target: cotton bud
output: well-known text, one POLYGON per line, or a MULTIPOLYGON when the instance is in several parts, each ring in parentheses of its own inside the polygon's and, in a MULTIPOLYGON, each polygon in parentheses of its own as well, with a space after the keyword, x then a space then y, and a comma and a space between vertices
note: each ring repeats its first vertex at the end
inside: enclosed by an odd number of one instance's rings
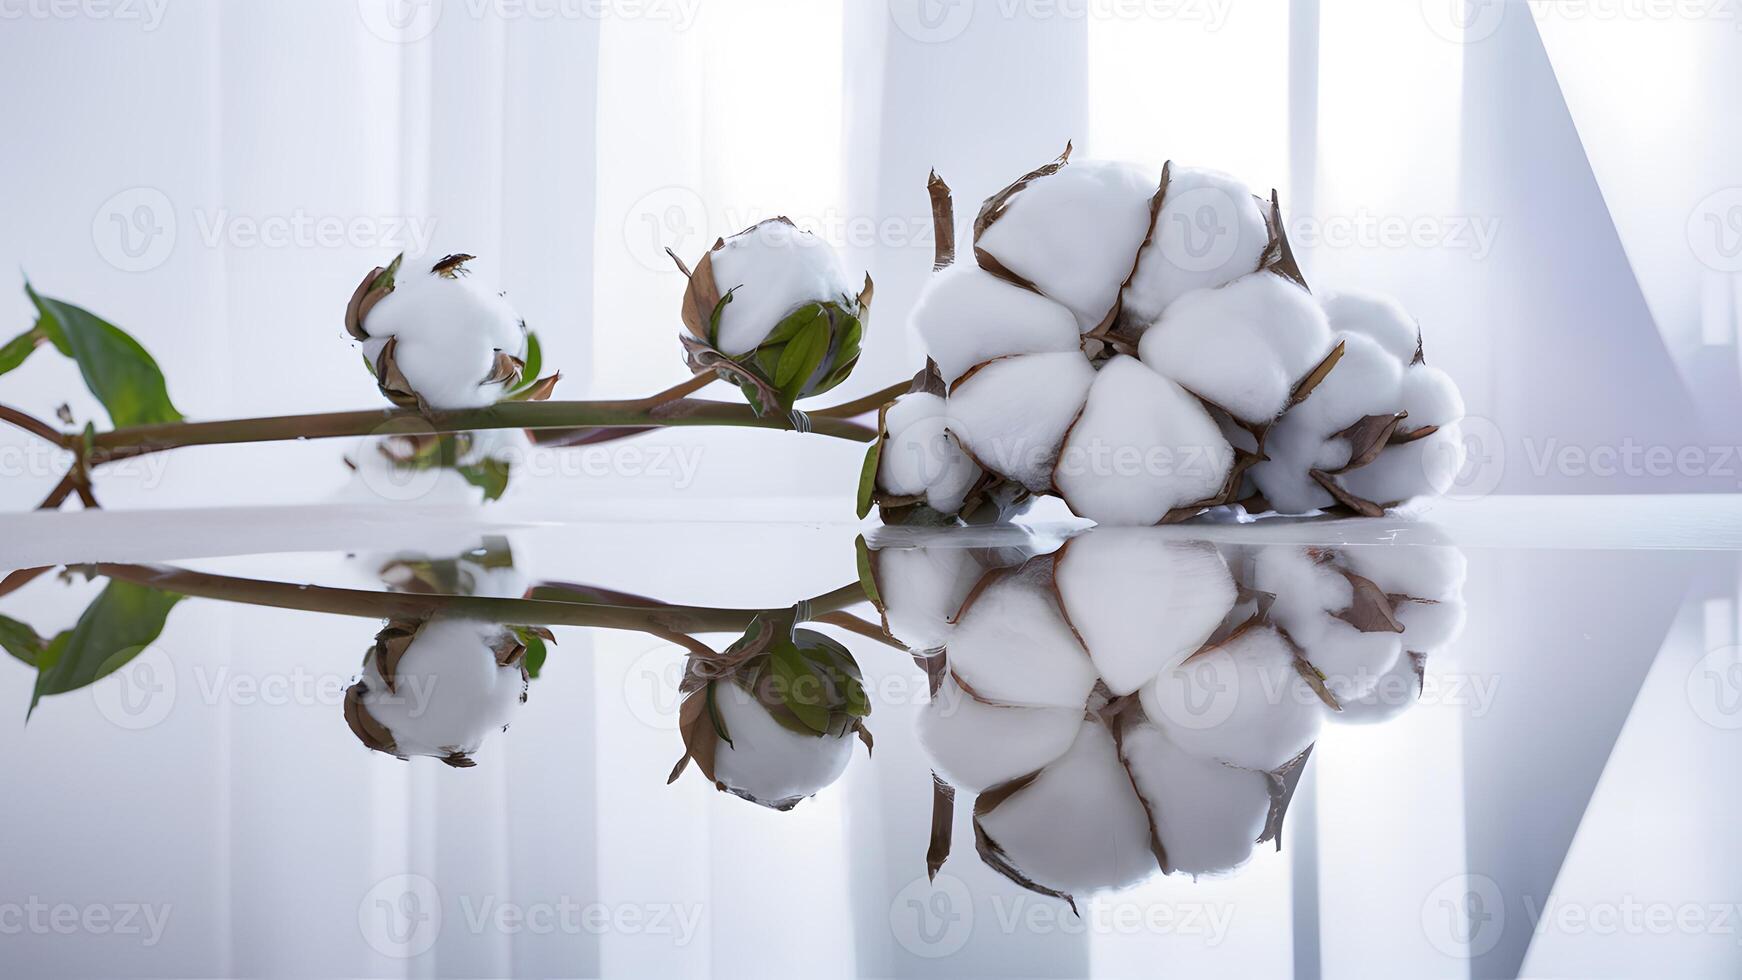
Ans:
POLYGON ((382 393, 397 406, 447 410, 482 407, 501 399, 520 387, 530 351, 525 324, 500 292, 480 283, 467 268, 471 255, 450 255, 433 264, 427 273, 402 272, 402 256, 365 277, 347 308, 346 323, 350 335, 363 343, 364 354, 382 393))
POLYGON ((1139 255, 1136 269, 1123 292, 1123 313, 1127 321, 1145 326, 1154 322, 1173 301, 1192 290, 1222 286, 1259 269, 1270 241, 1270 231, 1259 201, 1245 184, 1217 170, 1169 165, 1163 171, 1161 206, 1150 238, 1139 255))
POLYGON ((1122 287, 1149 232, 1158 188, 1155 174, 1133 164, 1110 161, 1069 162, 1070 148, 1062 157, 1017 181, 986 201, 975 222, 976 255, 980 265, 1012 281, 1026 284, 1069 309, 1083 333, 1108 323, 1117 306, 1122 287))
POLYGON ((549 640, 549 632, 541 628, 515 627, 440 615, 424 621, 394 620, 381 630, 364 660, 363 676, 345 692, 344 713, 353 733, 369 748, 405 759, 415 755, 435 757, 453 768, 474 766, 472 757, 490 731, 505 730, 528 693, 525 635, 549 640))
POLYGON ((1176 299, 1141 336, 1139 354, 1147 366, 1248 424, 1267 425, 1287 408, 1295 389, 1332 350, 1331 333, 1325 315, 1313 298, 1299 285, 1276 273, 1262 270, 1217 288, 1195 290, 1176 299))
POLYGON ((691 269, 678 262, 688 278, 681 314, 688 332, 682 338, 689 366, 697 373, 711 371, 741 387, 759 413, 790 411, 794 401, 828 391, 847 378, 857 361, 872 294, 870 276, 855 294, 832 246, 782 217, 764 221, 734 236, 719 240, 691 269))
POLYGON ((759 617, 749 633, 715 662, 691 659, 682 688, 687 694, 680 708, 680 728, 686 751, 669 777, 674 782, 692 760, 717 789, 769 808, 786 811, 840 778, 850 758, 853 735, 870 747, 871 741, 862 719, 870 713, 858 666, 844 646, 813 629, 793 629, 791 613, 784 617, 759 617))
POLYGON ((1146 715, 1181 749, 1199 758, 1261 772, 1275 771, 1303 752, 1317 737, 1324 705, 1298 671, 1289 641, 1274 628, 1256 627, 1244 631, 1164 672, 1139 692, 1146 715))
POLYGON ((1001 869, 1024 885, 1062 894, 1125 887, 1149 877, 1158 870, 1148 818, 1106 725, 1096 717, 1083 721, 1068 751, 1024 784, 1007 793, 982 795, 976 803, 976 836, 984 835, 981 854, 996 859, 1001 869))
POLYGON ((1125 730, 1120 742, 1121 756, 1153 822, 1155 835, 1165 860, 1164 870, 1199 877, 1221 876, 1236 870, 1250 858, 1257 842, 1264 836, 1271 807, 1269 781, 1265 774, 1223 764, 1185 751, 1154 724, 1134 722, 1125 730))

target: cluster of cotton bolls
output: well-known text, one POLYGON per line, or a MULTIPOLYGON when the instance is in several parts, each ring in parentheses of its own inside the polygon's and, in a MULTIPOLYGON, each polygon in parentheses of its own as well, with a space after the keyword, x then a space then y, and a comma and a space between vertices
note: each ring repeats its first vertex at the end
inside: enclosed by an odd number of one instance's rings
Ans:
POLYGON ((1059 896, 1130 885, 1157 872, 1218 875, 1242 866, 1258 844, 1277 838, 1286 804, 1323 721, 1382 721, 1417 701, 1428 654, 1452 641, 1462 624, 1463 558, 1450 546, 1376 546, 1340 548, 1219 546, 1158 529, 1100 527, 1071 538, 1053 550, 1023 542, 994 547, 963 546, 942 532, 920 533, 919 545, 868 550, 866 563, 889 634, 911 648, 932 674, 932 697, 919 719, 919 736, 942 780, 976 795, 976 843, 984 860, 1027 887, 1059 896))
MULTIPOLYGON (((936 371, 936 385, 902 397, 887 411, 874 492, 888 523, 937 522, 971 508, 990 485, 1008 483, 1020 494, 1057 494, 1079 515, 1106 524, 1148 525, 1182 520, 1222 504, 1296 513, 1334 507, 1370 514, 1417 496, 1444 492, 1461 464, 1461 399, 1446 374, 1424 365, 1416 325, 1396 304, 1372 296, 1311 294, 1289 248, 1275 195, 1266 201, 1232 178, 1214 171, 1167 165, 1158 176, 1135 163, 1070 160, 1067 153, 987 199, 972 225, 973 262, 953 262, 954 244, 939 248, 939 266, 911 315, 936 371)), ((955 227, 947 189, 933 177, 939 243, 953 242, 955 227)))

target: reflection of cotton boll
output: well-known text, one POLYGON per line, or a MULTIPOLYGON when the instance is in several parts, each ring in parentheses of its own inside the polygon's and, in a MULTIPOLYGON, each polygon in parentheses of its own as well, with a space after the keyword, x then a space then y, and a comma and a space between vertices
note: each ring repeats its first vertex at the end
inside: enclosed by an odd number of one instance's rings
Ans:
POLYGON ((1443 647, 1456 639, 1462 629, 1465 617, 1462 589, 1466 577, 1467 559, 1458 548, 1447 546, 1365 546, 1343 548, 1340 557, 1354 572, 1373 581, 1387 593, 1424 601, 1406 601, 1398 604, 1394 612, 1405 630, 1400 638, 1404 649, 1423 652, 1443 647))
POLYGON ((1264 831, 1271 803, 1265 775, 1194 756, 1174 744, 1156 725, 1141 723, 1127 727, 1120 742, 1124 760, 1155 825, 1155 832, 1171 871, 1208 877, 1229 872, 1247 862, 1264 831))
POLYGON ((1406 363, 1413 359, 1419 339, 1419 329, 1415 321, 1396 300, 1382 295, 1362 292, 1340 291, 1329 294, 1322 299, 1322 304, 1333 330, 1364 335, 1377 343, 1398 362, 1406 363))
POLYGON ((1047 564, 1042 562, 991 577, 979 593, 966 603, 950 636, 948 664, 964 684, 986 700, 1010 704, 1082 708, 1098 675, 1058 608, 1047 564))
POLYGON ((461 268, 448 273, 411 271, 418 263, 406 262, 392 290, 375 303, 361 322, 368 338, 362 346, 370 364, 377 364, 388 340, 394 340, 393 361, 413 391, 429 405, 439 409, 462 409, 492 404, 505 392, 503 383, 483 383, 493 372, 497 351, 516 358, 524 356, 526 343, 521 319, 501 293, 461 268))
POLYGON ((943 381, 949 385, 975 365, 1002 356, 1031 353, 1079 351, 1080 338, 1076 322, 1070 311, 1052 300, 997 277, 970 263, 959 263, 935 275, 923 289, 910 317, 930 357, 937 362, 943 381))
POLYGON ((1318 734, 1323 705, 1296 670, 1293 650, 1274 628, 1254 628, 1174 669, 1163 671, 1139 693, 1145 712, 1179 747, 1198 757, 1258 771, 1275 771, 1306 749, 1318 734))
POLYGON ((855 739, 852 730, 838 736, 801 734, 780 724, 761 703, 734 683, 716 682, 715 703, 731 741, 717 743, 713 776, 736 795, 767 806, 781 807, 813 795, 839 778, 850 760, 855 739))
POLYGON ((1065 433, 1082 408, 1096 373, 1081 353, 1025 354, 989 362, 960 381, 948 400, 952 431, 980 465, 1010 478, 1038 493, 1051 492, 1054 468, 1065 433))
POLYGON ((1056 173, 1032 181, 1009 201, 1001 216, 979 236, 976 245, 997 259, 999 263, 1070 309, 1084 332, 1098 326, 1113 308, 1150 226, 1152 200, 1158 187, 1155 175, 1131 164, 1109 161, 1084 161, 1066 165, 1056 173))
POLYGON ((709 253, 714 280, 721 297, 730 292, 733 297, 720 314, 717 348, 734 357, 756 348, 786 316, 811 303, 852 303, 856 290, 848 284, 847 275, 833 247, 820 238, 781 219, 772 219, 724 240, 723 246, 709 253))
POLYGON ((968 549, 936 545, 932 547, 882 549, 873 553, 872 559, 877 587, 884 605, 884 618, 891 635, 913 650, 921 651, 941 648, 947 642, 953 618, 980 577, 982 570, 968 549))
POLYGON ((1041 771, 1035 779, 978 817, 987 836, 1020 872, 1044 887, 1067 893, 1122 887, 1138 882, 1159 870, 1150 842, 1149 821, 1106 727, 1097 720, 1084 721, 1067 754, 1041 771))
POLYGON ((961 509, 967 493, 983 472, 962 449, 948 430, 947 406, 943 398, 926 392, 911 392, 900 396, 885 412, 884 423, 887 440, 880 453, 877 479, 878 487, 885 492, 902 496, 923 496, 927 505, 943 514, 954 514, 961 509))
POLYGON ((1105 683, 1115 696, 1132 693, 1164 669, 1173 668, 1204 643, 1235 603, 1236 589, 1225 562, 1214 548, 1200 543, 1171 541, 1161 530, 1143 528, 1097 528, 1068 541, 1056 562, 1055 581, 1062 605, 1105 683))
POLYGON ((1403 650, 1397 632, 1363 632, 1332 614, 1349 609, 1355 598, 1353 587, 1337 566, 1316 560, 1306 549, 1290 546, 1275 546, 1260 550, 1254 564, 1253 588, 1276 595, 1270 615, 1302 649, 1304 658, 1324 676, 1325 688, 1339 701, 1359 698, 1372 689, 1379 676, 1390 670, 1403 650))
POLYGON ((1144 334, 1138 346, 1144 364, 1245 421, 1255 423, 1269 422, 1283 410, 1295 385, 1331 350, 1331 333, 1319 305, 1298 285, 1270 272, 1257 272, 1215 289, 1196 290, 1177 299, 1144 334))
POLYGON ((1186 391, 1129 356, 1119 355, 1106 362, 1094 379, 1083 410, 1069 430, 1052 479, 1075 514, 1105 524, 1154 525, 1170 511, 1220 494, 1233 464, 1233 452, 1209 413, 1186 391))
POLYGON ((489 733, 505 729, 525 697, 528 683, 519 663, 500 664, 497 647, 514 642, 501 625, 440 616, 418 626, 395 663, 382 664, 393 641, 379 642, 366 659, 360 687, 351 689, 368 718, 391 733, 391 747, 383 749, 399 756, 424 755, 466 766, 489 733), (391 689, 384 670, 392 674, 391 689))
POLYGON ((1135 273, 1124 291, 1124 311, 1129 322, 1146 325, 1153 322, 1173 300, 1197 288, 1215 288, 1257 270, 1270 237, 1260 205, 1246 185, 1222 172, 1203 168, 1170 166, 1165 194, 1150 242, 1142 249, 1135 273))
POLYGON ((954 785, 976 793, 1038 770, 1059 758, 1070 747, 1085 716, 1081 708, 1007 706, 986 704, 971 697, 948 677, 920 714, 917 735, 936 769, 954 785))
POLYGON ((1385 674, 1378 678, 1373 688, 1360 697, 1340 702, 1343 710, 1329 714, 1331 720, 1344 724, 1374 724, 1386 721, 1403 713, 1418 701, 1422 690, 1421 677, 1413 657, 1406 655, 1399 658, 1385 674))

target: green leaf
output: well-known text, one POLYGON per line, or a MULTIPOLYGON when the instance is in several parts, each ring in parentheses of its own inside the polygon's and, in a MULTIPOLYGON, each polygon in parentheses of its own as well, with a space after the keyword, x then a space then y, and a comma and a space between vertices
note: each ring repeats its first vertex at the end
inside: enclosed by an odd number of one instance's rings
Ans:
POLYGON ((812 395, 821 394, 834 388, 850 376, 860 356, 863 333, 863 324, 857 317, 843 313, 843 322, 836 324, 840 342, 834 353, 834 366, 824 380, 807 394, 812 395))
POLYGON ((48 642, 36 634, 33 628, 23 623, 0 615, 0 646, 17 659, 33 667, 37 667, 48 647, 48 642))
POLYGON ((547 657, 547 647, 544 639, 527 631, 521 637, 526 646, 526 652, 522 661, 528 677, 534 679, 538 677, 547 657))
POLYGON ((798 331, 782 350, 773 380, 775 386, 785 393, 797 394, 821 364, 827 353, 829 342, 829 327, 826 315, 817 307, 817 315, 798 331))
POLYGON ((40 315, 37 329, 77 362, 87 386, 107 410, 114 427, 176 422, 184 418, 168 397, 165 380, 155 361, 135 339, 114 325, 75 305, 39 295, 27 282, 26 290, 40 315))
POLYGON ((719 324, 725 308, 733 299, 733 295, 738 287, 733 287, 722 296, 711 312, 709 320, 707 341, 709 345, 717 348, 719 341, 719 324))
POLYGON ((72 630, 57 637, 38 661, 38 676, 27 717, 43 697, 84 688, 128 663, 159 637, 168 614, 182 596, 122 581, 111 581, 86 609, 72 630))
POLYGON ((4 374, 20 366, 47 337, 40 327, 33 328, 7 342, 4 346, 0 346, 0 374, 4 374))
POLYGON ((771 659, 771 667, 783 702, 800 723, 820 735, 827 732, 830 712, 823 696, 825 688, 823 681, 811 669, 805 657, 791 641, 783 640, 776 646, 771 659))
POLYGON ((505 492, 509 483, 511 467, 509 461, 490 458, 471 465, 456 467, 456 471, 470 484, 483 490, 485 501, 497 501, 505 492))
POLYGON ((864 519, 870 512, 872 505, 884 437, 880 434, 868 447, 862 467, 857 490, 856 511, 859 518, 864 519))
POLYGON ((762 346, 768 346, 782 344, 791 340, 804 328, 824 314, 822 304, 812 303, 798 309, 786 316, 762 342, 762 346))
POLYGON ((881 612, 884 608, 873 570, 869 548, 864 535, 859 535, 856 541, 856 568, 861 586, 871 604, 881 612))
POLYGON ((530 388, 539 380, 539 374, 542 368, 542 353, 540 343, 535 332, 528 330, 527 335, 527 345, 520 383, 512 391, 517 392, 530 388))

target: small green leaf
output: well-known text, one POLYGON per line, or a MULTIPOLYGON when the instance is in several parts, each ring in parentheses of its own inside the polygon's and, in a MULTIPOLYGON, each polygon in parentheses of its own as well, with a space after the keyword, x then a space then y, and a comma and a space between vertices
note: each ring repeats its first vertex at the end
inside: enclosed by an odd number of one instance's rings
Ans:
POLYGON ((856 511, 859 518, 864 519, 871 510, 878 472, 883 441, 883 437, 879 435, 868 448, 863 462, 857 490, 856 511))
POLYGON ((483 490, 485 501, 497 501, 506 491, 511 473, 511 466, 508 461, 490 458, 471 465, 456 467, 456 471, 470 484, 483 490))
POLYGON ((834 365, 829 374, 813 389, 806 394, 812 395, 821 394, 834 388, 850 376, 860 356, 863 333, 862 321, 852 315, 842 313, 843 322, 837 324, 836 330, 839 336, 839 344, 833 353, 834 365))
POLYGON ((856 566, 860 584, 867 598, 880 612, 883 608, 883 603, 877 585, 871 561, 870 551, 866 539, 861 534, 856 541, 856 566))
POLYGON ((782 350, 773 382, 784 393, 790 392, 795 396, 814 373, 826 355, 829 343, 828 319, 821 312, 821 307, 817 307, 818 315, 798 331, 782 350))
POLYGON ((38 660, 38 676, 29 709, 32 713, 42 697, 76 690, 87 686, 125 665, 159 637, 168 614, 182 596, 122 581, 111 581, 86 609, 72 630, 57 637, 38 660))
POLYGON ((762 346, 783 344, 791 340, 803 329, 823 315, 822 304, 812 303, 798 309, 786 316, 762 342, 762 346))
POLYGON ((708 341, 709 345, 717 348, 719 341, 719 324, 725 308, 733 299, 733 295, 738 287, 733 287, 724 294, 711 312, 708 327, 708 341))
POLYGON ((33 328, 7 342, 4 346, 0 346, 0 374, 4 374, 20 366, 46 338, 45 332, 39 327, 33 328))
POLYGON ((805 658, 790 640, 782 640, 772 654, 771 668, 778 683, 782 701, 800 723, 818 734, 823 734, 828 730, 829 712, 823 696, 824 686, 822 681, 811 669, 805 658))
POLYGON ((48 647, 48 642, 36 634, 34 629, 23 623, 0 615, 0 646, 17 659, 33 667, 37 667, 48 647))
POLYGON ((366 367, 372 378, 378 378, 375 364, 370 359, 365 351, 361 356, 366 367))
POLYGON ((164 376, 148 352, 129 334, 80 307, 40 295, 27 282, 26 291, 39 312, 38 330, 77 362, 86 385, 104 406, 114 427, 176 422, 184 418, 168 397, 164 376))
POLYGON ((520 635, 527 648, 522 662, 529 678, 537 679, 546 660, 548 651, 545 641, 534 633, 527 632, 520 635))
POLYGON ((529 388, 539 380, 539 374, 542 368, 542 353, 540 343, 535 332, 529 330, 526 335, 527 343, 520 383, 513 389, 515 393, 529 388))

